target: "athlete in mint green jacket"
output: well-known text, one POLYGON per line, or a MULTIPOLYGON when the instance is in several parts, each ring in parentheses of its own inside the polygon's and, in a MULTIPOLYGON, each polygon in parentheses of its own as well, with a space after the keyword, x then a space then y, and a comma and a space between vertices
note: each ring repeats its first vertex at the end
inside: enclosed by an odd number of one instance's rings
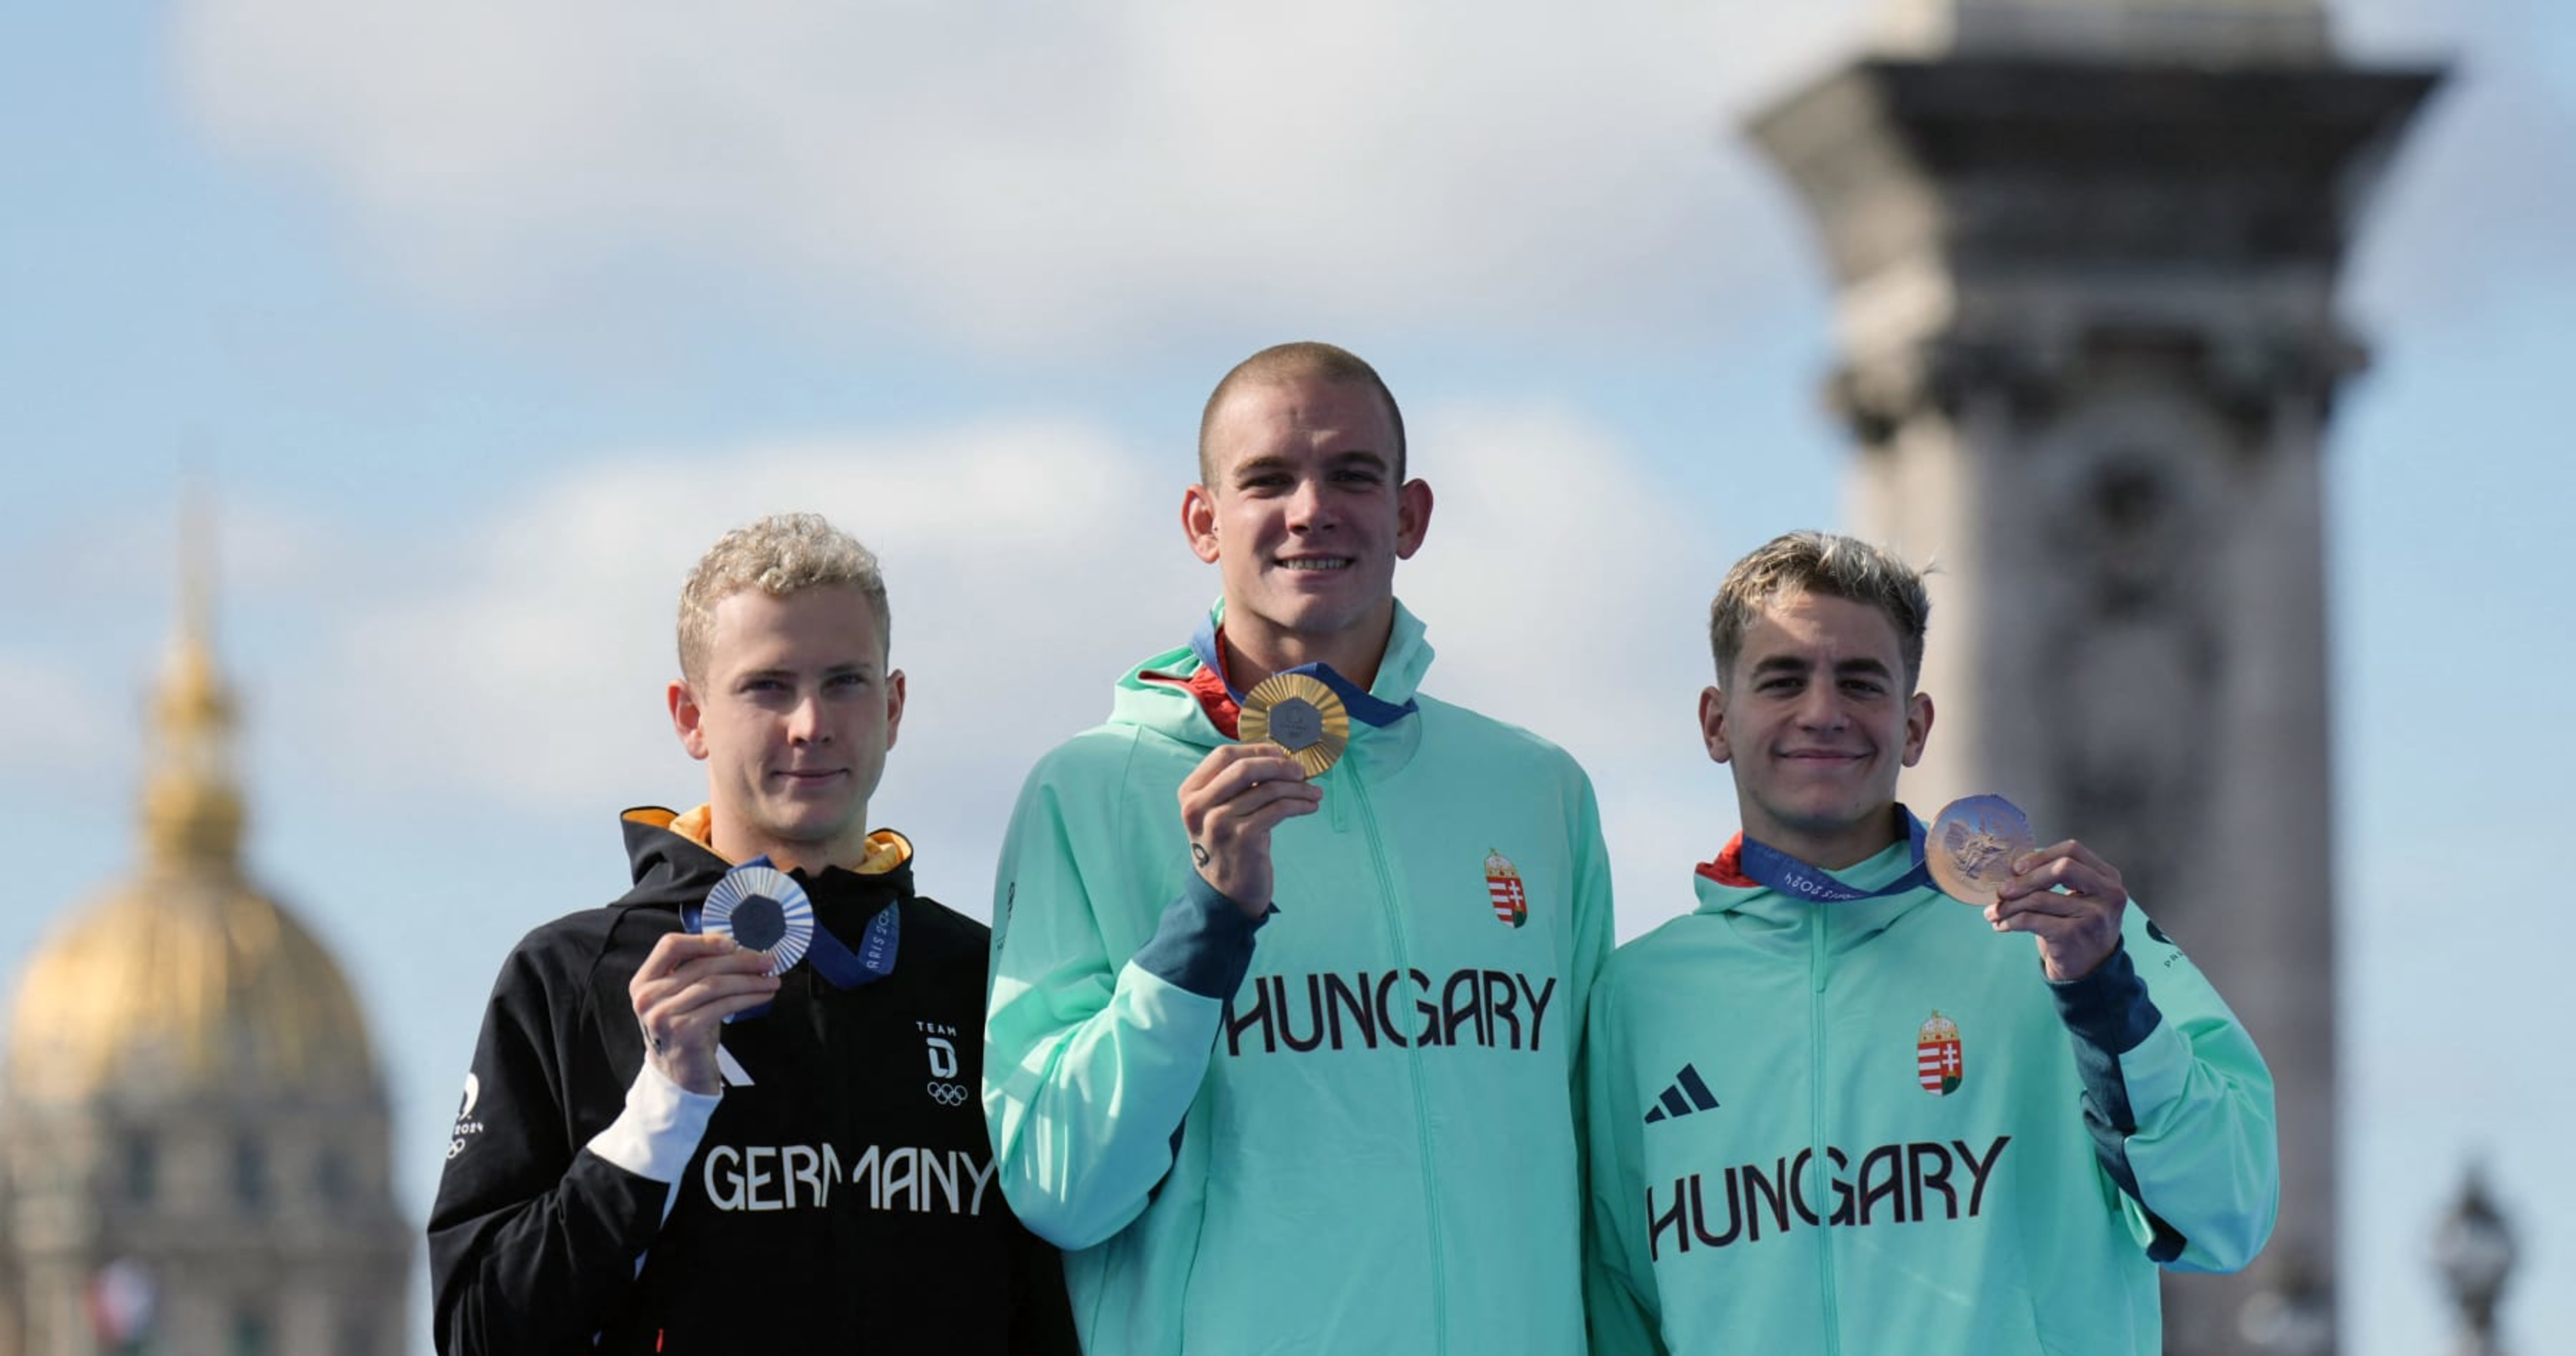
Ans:
POLYGON ((1966 908, 1923 880, 1921 827, 1891 798, 1897 770, 1919 758, 1932 704, 1912 688, 1927 605, 1911 570, 1850 539, 1795 533, 1756 552, 1732 572, 1713 612, 1722 685, 1702 697, 1711 755, 1733 765, 1747 831, 1697 873, 1698 909, 1619 949, 1596 990, 1585 1052, 1591 1195, 1588 1296, 1595 1351, 2151 1356, 2162 1349, 2156 1268, 2235 1270, 2268 1238, 2278 1201, 2271 1079, 2249 1036, 2193 964, 2126 899, 2115 870, 2073 841, 2024 855, 1994 904, 1966 908))
POLYGON ((1227 600, 1191 646, 1152 657, 1119 682, 1110 721, 1052 751, 1028 777, 1000 861, 984 1094, 1000 1184, 1023 1222, 1061 1247, 1085 1349, 1128 1356, 1186 1352, 1580 1352, 1582 1345, 1577 1055, 1590 982, 1611 946, 1610 882, 1591 785, 1568 755, 1536 737, 1420 693, 1433 651, 1390 591, 1392 562, 1418 541, 1428 492, 1396 514, 1391 400, 1379 414, 1379 388, 1298 369, 1237 400, 1278 419, 1265 440, 1220 441, 1210 486, 1192 490, 1193 542, 1224 540, 1227 600), (1275 749, 1234 743, 1239 696, 1295 655, 1282 634, 1363 641, 1317 657, 1352 716, 1348 751, 1310 784, 1275 749), (1227 824, 1229 800, 1267 803, 1256 856, 1227 824))

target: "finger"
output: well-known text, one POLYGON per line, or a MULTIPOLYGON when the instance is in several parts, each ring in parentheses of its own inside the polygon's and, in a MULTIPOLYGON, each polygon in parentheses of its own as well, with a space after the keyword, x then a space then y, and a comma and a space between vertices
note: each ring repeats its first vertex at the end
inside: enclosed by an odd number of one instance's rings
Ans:
POLYGON ((634 1006, 639 1016, 671 1011, 677 1003, 682 1009, 698 1000, 690 996, 699 993, 725 993, 747 991, 773 992, 781 982, 761 968, 749 971, 732 971, 682 978, 666 978, 634 989, 634 1006))
POLYGON ((1319 808, 1319 802, 1301 797, 1284 797, 1245 816, 1238 826, 1238 838, 1247 838, 1257 835, 1267 835, 1286 819, 1315 813, 1319 808))
POLYGON ((692 1014, 709 1005, 740 997, 763 1001, 774 995, 780 986, 778 979, 765 975, 729 975, 711 978, 659 995, 641 1014, 648 1024, 659 1023, 665 1026, 684 1021, 692 1014))
POLYGON ((2024 854, 2015 861, 2013 869, 2016 874, 2026 873, 2050 862, 2063 860, 2072 861, 2105 877, 2117 879, 2118 872, 2092 850, 2078 840, 2067 839, 2024 854))
POLYGON ((738 945, 730 935, 711 935, 674 932, 659 938, 637 972, 637 979, 661 978, 690 960, 725 954, 738 949, 738 945))
POLYGON ((2059 888, 2090 898, 2123 898, 2115 880, 2105 880, 2100 873, 2070 857, 2056 857, 2042 861, 2026 872, 2015 875, 2002 886, 1998 894, 2006 900, 2035 895, 2059 888))
POLYGON ((1266 782, 1202 811, 1194 837, 1219 843, 1241 835, 1252 818, 1273 806, 1285 803, 1299 805, 1310 811, 1321 802, 1322 789, 1307 783, 1266 782))
MULTIPOLYGON (((1282 751, 1238 759, 1215 771, 1201 789, 1201 798, 1213 801, 1229 799, 1253 787, 1280 783, 1303 784, 1309 780, 1304 768, 1282 751)), ((1262 746, 1274 750, 1277 746, 1262 746)))
POLYGON ((676 1039, 685 1041, 693 1037, 702 1037, 722 1025, 725 1018, 756 1008, 773 1000, 775 996, 771 991, 725 995, 713 998, 672 1019, 666 1026, 676 1039))
MULTIPOLYGON (((1294 766, 1287 750, 1278 744, 1265 741, 1257 743, 1222 744, 1210 752, 1184 780, 1181 790, 1184 795, 1211 782, 1246 762, 1276 763, 1287 762, 1294 766)), ((1266 776, 1287 775, 1273 768, 1266 776)), ((1295 774, 1303 776, 1302 767, 1295 774)))
POLYGON ((2042 891, 2032 895, 2002 899, 1985 911, 1990 920, 2004 920, 2020 915, 2033 914, 2061 918, 2076 918, 2099 912, 2099 904, 2075 895, 2042 891))
POLYGON ((750 974, 766 972, 773 960, 769 951, 741 947, 735 940, 735 948, 722 954, 695 958, 680 965, 664 978, 664 982, 687 983, 701 976, 733 973, 750 974))
POLYGON ((1989 918, 1994 931, 2001 933, 2019 932, 2033 935, 2046 943, 2059 944, 2079 938, 2088 930, 2088 920, 2071 916, 2033 911, 2025 911, 2000 916, 1990 913, 1989 918))

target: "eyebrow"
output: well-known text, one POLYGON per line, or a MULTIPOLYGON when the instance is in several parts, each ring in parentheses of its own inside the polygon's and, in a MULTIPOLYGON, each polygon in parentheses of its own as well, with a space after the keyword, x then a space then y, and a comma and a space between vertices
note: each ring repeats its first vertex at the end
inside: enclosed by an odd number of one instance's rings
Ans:
MULTIPOLYGON (((1814 667, 1808 660, 1795 656, 1772 656, 1755 661, 1751 673, 1758 675, 1775 673, 1802 674, 1814 667)), ((1893 671, 1881 660, 1869 657, 1840 660, 1832 667, 1838 675, 1863 675, 1892 676, 1893 671)))
MULTIPOLYGON (((1353 449, 1331 454, 1326 459, 1327 467, 1336 469, 1361 462, 1382 472, 1392 469, 1388 457, 1372 449, 1353 449)), ((1233 468, 1231 478, 1238 481, 1256 473, 1293 468, 1290 458, 1277 455, 1263 455, 1246 459, 1233 468)))
MULTIPOLYGON (((799 670, 772 666, 741 671, 732 680, 738 682, 760 679, 793 679, 801 675, 799 670)), ((878 666, 874 662, 862 661, 830 665, 821 670, 821 676, 828 678, 849 674, 873 674, 878 666)))

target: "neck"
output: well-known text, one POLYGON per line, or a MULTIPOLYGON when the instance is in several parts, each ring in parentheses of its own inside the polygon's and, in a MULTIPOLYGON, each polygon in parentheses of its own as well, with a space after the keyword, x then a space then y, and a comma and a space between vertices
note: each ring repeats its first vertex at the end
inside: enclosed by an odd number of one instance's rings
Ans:
POLYGON ((718 856, 735 865, 765 856, 777 870, 814 872, 836 866, 852 869, 866 861, 867 821, 863 806, 851 829, 827 842, 787 841, 759 831, 718 809, 710 811, 709 848, 718 856))
POLYGON ((1319 636, 1269 628, 1229 604, 1219 634, 1229 682, 1239 691, 1248 691, 1277 672, 1321 662, 1365 690, 1373 688, 1391 638, 1394 604, 1391 597, 1368 618, 1333 635, 1319 636))
POLYGON ((1790 825, 1750 809, 1744 816, 1744 837, 1810 865, 1830 871, 1844 870, 1866 861, 1908 836, 1900 810, 1893 804, 1850 825, 1805 827, 1790 825))

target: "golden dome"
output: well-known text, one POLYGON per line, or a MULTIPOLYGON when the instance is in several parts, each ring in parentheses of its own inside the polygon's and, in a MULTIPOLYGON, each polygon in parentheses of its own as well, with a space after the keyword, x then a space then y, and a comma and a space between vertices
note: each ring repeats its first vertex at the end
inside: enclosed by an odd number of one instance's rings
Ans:
POLYGON ((201 1093, 359 1095, 375 1088, 375 1072, 361 1011, 343 975, 326 950, 292 915, 235 877, 152 873, 76 912, 58 927, 26 969, 10 1023, 9 1063, 12 1097, 26 1103, 63 1103, 107 1096, 118 1100, 179 1101, 201 1093))
POLYGON ((171 1102, 204 1093, 364 1094, 375 1088, 375 1073, 362 1015, 345 978, 327 951, 295 918, 248 883, 239 859, 244 804, 230 767, 236 704, 218 672, 209 635, 205 561, 190 559, 179 630, 152 705, 153 740, 141 803, 145 866, 133 879, 59 923, 25 970, 10 1022, 8 1077, 12 1096, 31 1103, 109 1097, 171 1102))

